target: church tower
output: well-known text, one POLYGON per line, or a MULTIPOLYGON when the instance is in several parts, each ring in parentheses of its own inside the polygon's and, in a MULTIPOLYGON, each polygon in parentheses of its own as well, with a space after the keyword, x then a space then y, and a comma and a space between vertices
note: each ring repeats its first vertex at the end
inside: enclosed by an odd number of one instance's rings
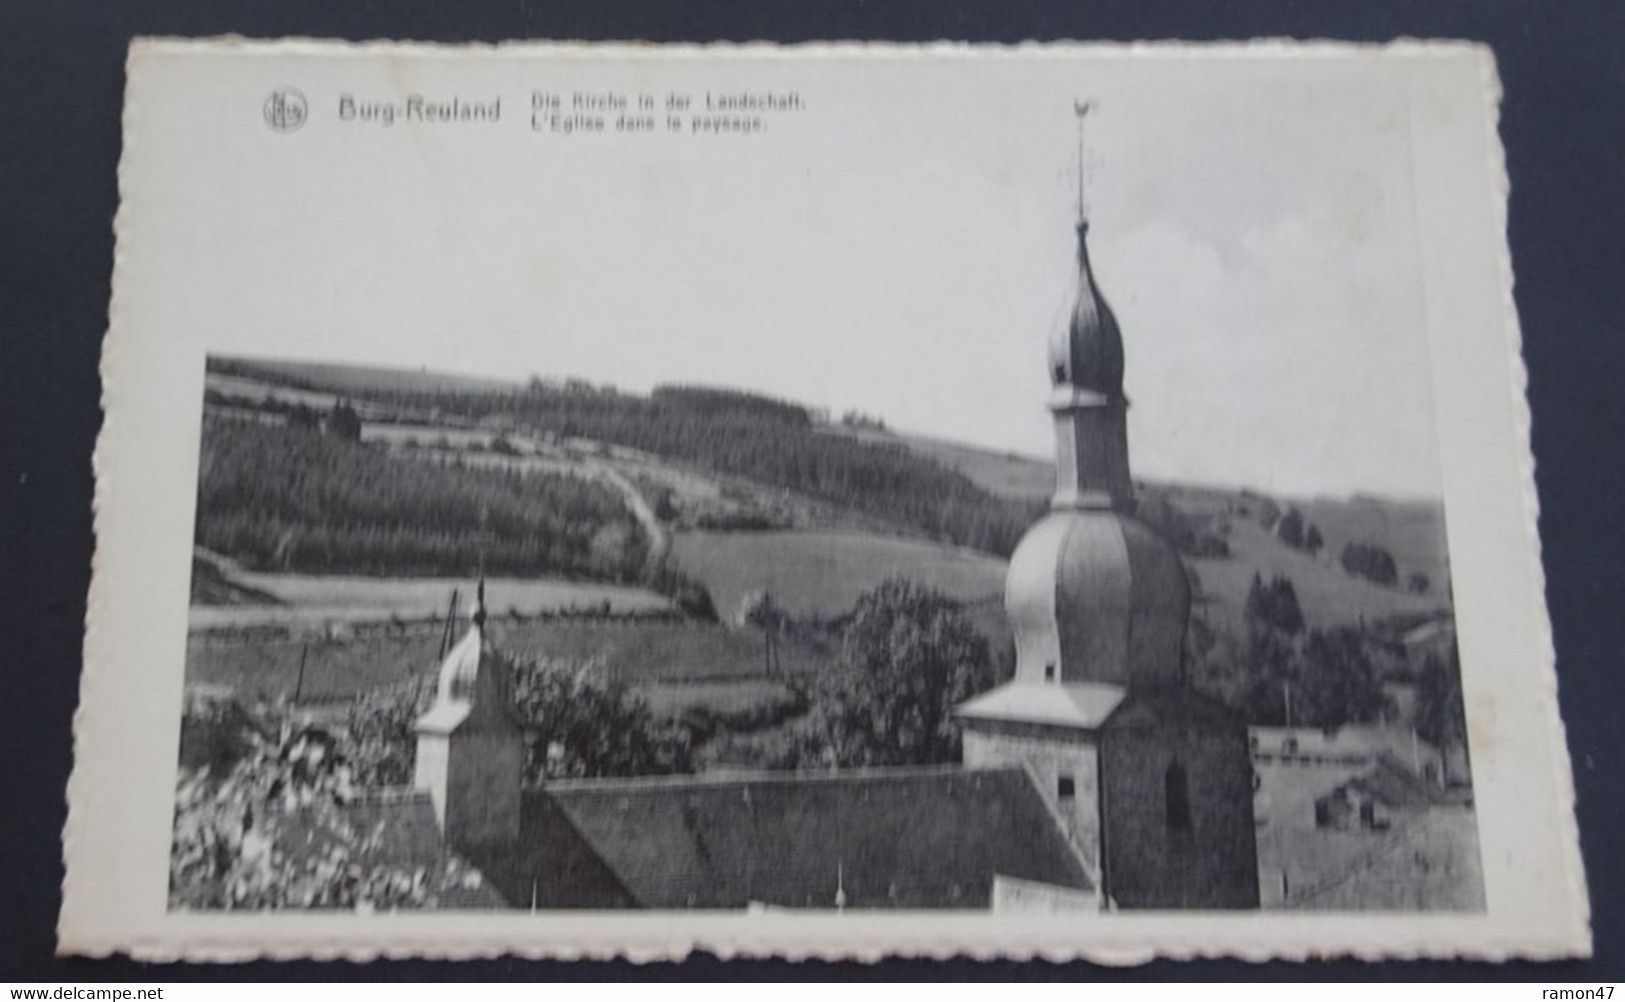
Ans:
POLYGON ((1016 641, 1017 661, 1013 680, 958 707, 967 766, 1024 765, 1034 774, 1113 906, 1128 908, 1256 908, 1258 897, 1252 806, 1252 766, 1245 721, 1185 684, 1183 646, 1192 600, 1184 564, 1173 547, 1135 517, 1127 444, 1123 338, 1117 321, 1096 283, 1087 245, 1089 228, 1082 189, 1081 129, 1089 105, 1079 105, 1080 178, 1074 306, 1049 343, 1050 408, 1055 421, 1057 484, 1050 511, 1030 529, 1010 558, 1004 602, 1016 641))
POLYGON ((440 667, 434 704, 416 723, 417 747, 413 787, 429 795, 446 841, 462 850, 513 842, 519 835, 524 748, 522 733, 511 712, 511 682, 506 667, 495 654, 485 628, 484 580, 479 585, 470 628, 448 654, 440 667))

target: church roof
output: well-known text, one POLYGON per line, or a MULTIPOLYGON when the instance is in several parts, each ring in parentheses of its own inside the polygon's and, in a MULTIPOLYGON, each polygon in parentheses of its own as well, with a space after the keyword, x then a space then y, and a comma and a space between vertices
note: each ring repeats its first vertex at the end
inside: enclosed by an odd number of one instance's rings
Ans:
MULTIPOLYGON (((742 909, 754 904, 786 908, 836 908, 838 896, 847 908, 986 909, 996 875, 1087 892, 1095 890, 1087 871, 1026 769, 1017 766, 983 769, 942 766, 810 774, 765 772, 746 775, 555 781, 523 795, 519 837, 510 844, 470 848, 455 855, 446 845, 427 793, 383 790, 339 808, 378 864, 457 877, 434 891, 433 905, 456 908, 604 909, 629 907, 742 909)), ((291 851, 322 850, 293 831, 291 851)))
POLYGON ((741 908, 754 903, 783 907, 833 908, 839 891, 847 908, 987 908, 994 874, 1091 891, 1086 871, 1027 772, 1019 767, 973 770, 955 766, 873 770, 828 774, 759 773, 750 776, 556 782, 537 794, 550 800, 639 906, 654 908, 741 908))
POLYGON ((1099 728, 1123 700, 1126 691, 1122 686, 1098 683, 1055 684, 1016 679, 960 705, 955 714, 964 718, 996 720, 1094 730, 1099 728))

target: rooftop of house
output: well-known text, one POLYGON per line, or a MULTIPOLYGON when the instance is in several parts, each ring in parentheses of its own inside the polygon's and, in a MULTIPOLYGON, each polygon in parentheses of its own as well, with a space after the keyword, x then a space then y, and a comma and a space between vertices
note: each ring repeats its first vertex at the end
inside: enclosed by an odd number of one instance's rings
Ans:
POLYGON ((1291 755, 1332 760, 1345 759, 1370 760, 1382 752, 1404 761, 1416 758, 1427 760, 1437 757, 1437 749, 1416 737, 1409 728, 1377 725, 1350 725, 1330 731, 1314 727, 1267 727, 1257 726, 1249 728, 1255 755, 1291 755))
POLYGON ((1329 796, 1348 790, 1357 790, 1392 808, 1421 809, 1447 802, 1446 797, 1440 788, 1421 779, 1387 753, 1380 753, 1370 769, 1338 786, 1329 796))

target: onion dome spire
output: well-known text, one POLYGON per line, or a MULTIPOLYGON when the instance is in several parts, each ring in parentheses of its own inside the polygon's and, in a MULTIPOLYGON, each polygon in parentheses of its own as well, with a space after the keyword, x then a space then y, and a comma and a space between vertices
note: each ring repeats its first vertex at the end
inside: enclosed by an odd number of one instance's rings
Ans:
POLYGON ((1056 427, 1057 487, 1050 512, 1030 528, 1009 559, 1004 600, 1018 653, 1014 680, 961 708, 963 718, 1097 728, 1125 692, 1180 685, 1183 675, 1183 640, 1190 611, 1190 586, 1179 554, 1146 525, 1132 517, 1133 493, 1128 464, 1123 345, 1118 325, 1095 282, 1086 245, 1088 227, 1082 184, 1082 123, 1091 105, 1078 104, 1080 144, 1077 289, 1071 311, 1050 339, 1051 408, 1056 427))
POLYGON ((1096 283, 1086 244, 1089 226, 1085 190, 1083 123, 1093 107, 1093 101, 1076 103, 1079 138, 1076 290, 1066 321, 1053 332, 1048 350, 1052 391, 1049 406, 1056 419, 1058 487, 1052 504, 1058 508, 1109 508, 1126 511, 1134 507, 1126 441, 1126 399, 1123 392, 1124 350, 1119 324, 1096 283))

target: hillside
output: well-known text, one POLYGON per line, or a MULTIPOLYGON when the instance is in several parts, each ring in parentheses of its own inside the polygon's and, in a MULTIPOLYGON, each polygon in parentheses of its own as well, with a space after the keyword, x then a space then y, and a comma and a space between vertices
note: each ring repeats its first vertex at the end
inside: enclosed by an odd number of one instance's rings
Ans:
MULTIPOLYGON (((897 531, 1007 556, 1035 512, 1031 504, 991 494, 966 476, 933 459, 894 444, 868 443, 846 436, 822 434, 810 408, 746 392, 682 386, 658 387, 647 396, 594 387, 572 379, 560 384, 535 379, 520 391, 434 388, 378 389, 334 377, 325 381, 324 388, 342 388, 372 409, 416 416, 434 413, 443 421, 521 433, 535 438, 580 439, 626 448, 693 465, 709 473, 752 480, 877 520, 897 531)), ((211 362, 210 374, 259 379, 286 386, 289 377, 256 361, 211 362)), ((294 380, 308 385, 309 373, 294 380)))
POLYGON ((1241 632, 1246 597, 1255 573, 1267 581, 1280 575, 1292 581, 1306 624, 1313 629, 1365 620, 1369 622, 1400 614, 1424 614, 1449 608, 1448 598, 1432 595, 1415 595, 1399 589, 1379 586, 1348 574, 1328 558, 1317 558, 1285 545, 1254 522, 1236 521, 1230 537, 1232 552, 1230 558, 1189 560, 1199 580, 1195 603, 1211 623, 1241 632))
MULTIPOLYGON (((666 600, 632 586, 659 570, 669 542, 670 569, 702 584, 719 615, 730 621, 747 594, 766 590, 795 618, 838 619, 859 595, 890 575, 904 575, 968 603, 976 623, 1002 654, 1010 642, 1001 609, 1005 553, 1043 511, 1054 480, 1048 461, 861 424, 831 424, 811 407, 746 392, 703 387, 663 387, 644 397, 570 381, 496 385, 397 370, 227 360, 210 366, 211 407, 262 423, 288 421, 298 407, 327 411, 347 399, 361 415, 367 463, 385 462, 365 478, 371 491, 404 469, 443 486, 454 530, 479 520, 457 495, 483 491, 503 514, 501 524, 535 548, 531 523, 556 534, 582 522, 527 485, 590 501, 587 521, 612 531, 585 538, 566 530, 533 568, 512 568, 508 592, 521 612, 594 607, 607 600, 616 611, 667 607, 666 600)), ((1220 632, 1241 636, 1248 592, 1254 578, 1289 580, 1311 630, 1450 611, 1442 509, 1438 504, 1378 498, 1270 498, 1251 491, 1167 483, 1140 483, 1140 515, 1182 549, 1193 574, 1197 614, 1220 632), (1350 544, 1391 554, 1398 578, 1390 586, 1347 572, 1339 557, 1350 544), (1291 543, 1281 524, 1287 511, 1321 538, 1317 552, 1291 543)), ((349 622, 425 613, 444 601, 442 574, 420 574, 422 585, 359 578, 414 558, 375 528, 368 533, 388 555, 306 566, 327 575, 246 575, 199 581, 199 599, 227 604, 194 613, 194 624, 267 623, 308 630, 330 617, 349 622)), ((244 483, 235 502, 203 507, 231 518, 275 504, 284 484, 260 498, 244 483)), ((273 572, 263 542, 231 553, 273 572)), ((564 646, 587 653, 594 643, 624 649, 609 635, 564 646)), ((466 556, 479 548, 469 536, 445 544, 466 556)), ((385 523, 422 525, 417 517, 385 523)))
MULTIPOLYGON (((1228 558, 1187 557, 1199 579, 1198 605, 1214 624, 1239 630, 1246 595, 1254 574, 1292 579, 1310 627, 1448 611, 1451 605, 1443 507, 1437 502, 1358 495, 1347 498, 1265 498, 1253 491, 1151 481, 1137 485, 1145 514, 1162 500, 1199 528, 1217 524, 1231 551, 1228 558), (1374 545, 1394 555, 1401 587, 1385 587, 1346 573, 1337 559, 1348 544, 1374 545), (1287 545, 1260 522, 1268 507, 1297 510, 1320 531, 1325 543, 1318 557, 1287 545), (1407 588, 1413 573, 1426 577, 1428 588, 1418 595, 1407 588)), ((1048 498, 1054 489, 1054 467, 1049 461, 1014 453, 1004 453, 929 437, 865 427, 838 426, 829 431, 869 442, 898 444, 957 470, 993 494, 1028 501, 1048 498)))

